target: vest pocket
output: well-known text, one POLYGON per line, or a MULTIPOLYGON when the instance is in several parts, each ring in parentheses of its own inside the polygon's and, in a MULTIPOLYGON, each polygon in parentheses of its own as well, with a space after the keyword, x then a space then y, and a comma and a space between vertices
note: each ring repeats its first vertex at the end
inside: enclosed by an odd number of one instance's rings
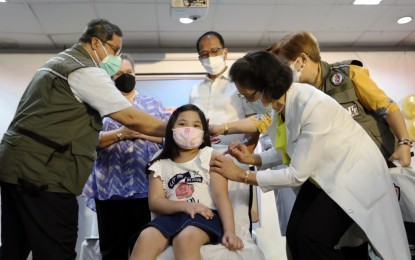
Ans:
POLYGON ((20 141, 22 137, 21 135, 17 135, 13 133, 6 132, 3 137, 0 144, 3 145, 3 144, 7 144, 12 146, 16 146, 20 141))
POLYGON ((15 166, 20 164, 21 156, 16 156, 17 149, 17 145, 19 144, 21 140, 21 136, 6 132, 3 137, 0 144, 0 166, 1 164, 0 172, 1 170, 3 176, 7 175, 11 176, 15 174, 17 170, 15 166))
POLYGON ((77 142, 72 142, 71 147, 71 153, 76 156, 83 156, 88 157, 93 160, 97 159, 96 158, 96 152, 95 150, 87 149, 85 146, 85 144, 81 144, 77 142))
POLYGON ((70 169, 70 165, 71 161, 69 156, 69 152, 63 153, 53 152, 53 150, 48 148, 47 150, 42 147, 37 152, 31 151, 20 151, 14 155, 19 156, 22 160, 18 167, 19 167, 19 177, 23 180, 32 184, 39 186, 47 185, 48 186, 46 190, 56 191, 56 187, 59 182, 67 176, 70 169))
POLYGON ((92 170, 93 164, 96 158, 96 153, 84 148, 86 146, 76 142, 72 142, 71 147, 70 153, 71 159, 70 165, 68 165, 69 170, 65 176, 60 180, 58 184, 73 194, 77 195, 81 194, 83 188, 92 170))

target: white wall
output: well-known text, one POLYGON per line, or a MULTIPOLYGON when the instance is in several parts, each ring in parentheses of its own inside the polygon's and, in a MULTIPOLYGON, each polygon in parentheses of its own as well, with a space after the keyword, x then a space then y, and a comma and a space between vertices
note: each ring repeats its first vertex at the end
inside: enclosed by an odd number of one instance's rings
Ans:
POLYGON ((9 124, 13 117, 21 96, 36 70, 52 56, 47 54, 0 54, 0 128, 0 137, 6 131, 9 124))
MULTIPOLYGON (((413 71, 415 67, 415 52, 322 52, 322 59, 331 62, 350 59, 359 59, 369 68, 372 77, 384 91, 388 93, 390 97, 400 104, 405 96, 411 94, 415 94, 415 74, 413 71)), ((51 54, 0 54, 0 137, 5 132, 13 116, 21 95, 28 84, 36 70, 53 55, 51 54)), ((140 74, 167 73, 202 73, 203 69, 198 60, 196 54, 158 54, 133 54, 134 59, 137 61, 136 72, 140 74)), ((241 53, 229 53, 229 65, 236 59, 244 54, 241 53)), ((141 78, 151 79, 158 78, 158 75, 146 76, 141 78)), ((176 76, 167 78, 167 79, 183 77, 189 79, 189 77, 180 76, 176 76)), ((190 80, 188 84, 192 84, 190 80)))

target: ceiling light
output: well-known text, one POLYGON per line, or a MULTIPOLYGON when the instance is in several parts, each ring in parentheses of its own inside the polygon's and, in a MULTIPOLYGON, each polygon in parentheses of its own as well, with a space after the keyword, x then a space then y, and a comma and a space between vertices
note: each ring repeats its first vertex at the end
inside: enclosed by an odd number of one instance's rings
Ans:
POLYGON ((352 3, 355 5, 379 5, 379 3, 383 0, 356 0, 352 3))
POLYGON ((4 2, 5 4, 6 0, 0 0, 0 4, 2 2, 4 2))
POLYGON ((399 19, 398 19, 397 23, 400 24, 404 24, 408 23, 412 21, 412 17, 408 16, 404 17, 403 17, 399 19))
POLYGON ((185 18, 179 18, 179 21, 184 24, 189 24, 193 22, 194 20, 195 19, 185 18))

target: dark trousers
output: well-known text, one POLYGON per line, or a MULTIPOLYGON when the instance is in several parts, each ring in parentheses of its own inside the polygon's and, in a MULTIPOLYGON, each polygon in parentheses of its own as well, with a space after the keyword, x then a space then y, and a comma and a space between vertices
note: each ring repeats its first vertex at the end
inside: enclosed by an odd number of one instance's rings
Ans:
POLYGON ((292 256, 294 260, 334 260, 351 259, 355 260, 366 259, 364 255, 368 255, 366 245, 366 252, 363 252, 363 256, 353 256, 353 258, 345 255, 343 251, 335 249, 334 247, 348 228, 354 223, 352 219, 322 190, 309 181, 306 181, 302 186, 295 202, 288 225, 286 239, 292 256))
POLYGON ((75 248, 76 244, 78 227, 78 204, 75 195, 64 193, 56 193, 38 190, 37 191, 23 188, 19 185, 0 183, 1 189, 1 240, 2 244, 0 254, 0 260, 26 260, 31 249, 34 260, 72 260, 76 258, 75 248))
POLYGON ((132 237, 141 231, 142 227, 150 221, 151 217, 147 198, 143 198, 141 199, 115 200, 101 200, 95 199, 96 208, 100 241, 100 248, 102 256, 102 260, 128 260, 130 245, 132 237))

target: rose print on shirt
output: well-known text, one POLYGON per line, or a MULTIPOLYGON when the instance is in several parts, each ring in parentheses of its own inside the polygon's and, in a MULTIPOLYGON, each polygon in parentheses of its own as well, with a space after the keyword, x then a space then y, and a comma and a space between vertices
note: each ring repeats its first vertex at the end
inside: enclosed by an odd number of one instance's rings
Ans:
POLYGON ((192 184, 182 183, 178 185, 175 191, 177 199, 187 199, 192 198, 192 196, 194 192, 194 187, 192 184))

